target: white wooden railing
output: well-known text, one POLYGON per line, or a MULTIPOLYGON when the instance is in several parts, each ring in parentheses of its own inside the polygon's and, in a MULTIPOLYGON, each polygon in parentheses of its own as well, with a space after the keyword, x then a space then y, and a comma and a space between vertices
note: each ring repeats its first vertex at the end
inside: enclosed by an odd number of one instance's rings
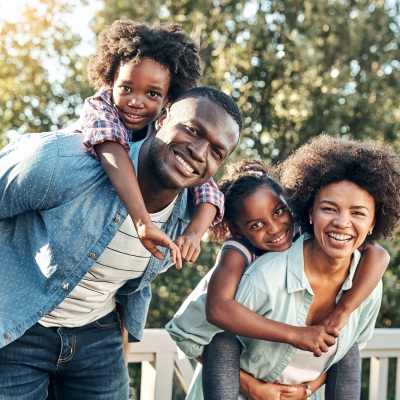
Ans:
MULTIPOLYGON (((142 369, 140 395, 140 400, 172 400, 173 374, 175 373, 184 391, 187 392, 193 373, 193 367, 188 359, 178 357, 177 347, 168 334, 164 329, 147 329, 141 342, 132 345, 129 357, 129 363, 142 363, 142 369)), ((373 336, 361 353, 362 361, 370 357, 369 400, 387 400, 389 362, 390 357, 396 359, 396 367, 395 400, 400 400, 400 329, 376 329, 373 336)))

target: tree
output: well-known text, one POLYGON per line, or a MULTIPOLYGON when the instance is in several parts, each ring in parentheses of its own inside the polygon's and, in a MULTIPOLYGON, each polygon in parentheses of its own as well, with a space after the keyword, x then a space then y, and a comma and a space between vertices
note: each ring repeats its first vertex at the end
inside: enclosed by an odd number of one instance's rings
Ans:
POLYGON ((84 72, 85 64, 77 54, 76 47, 81 39, 76 35, 72 33, 70 27, 66 25, 63 17, 73 9, 67 3, 54 0, 42 0, 38 6, 27 6, 17 23, 4 22, 0 24, 0 74, 2 78, 0 82, 0 115, 2 122, 0 129, 0 137, 5 145, 8 140, 6 132, 14 130, 20 133, 31 132, 42 132, 56 129, 65 125, 70 122, 71 118, 75 118, 84 98, 89 94, 89 87, 84 78, 84 72))
MULTIPOLYGON (((97 15, 94 28, 97 32, 106 24, 123 15, 135 20, 153 22, 180 22, 200 46, 204 74, 202 84, 218 87, 236 99, 243 113, 245 123, 241 143, 234 157, 259 156, 273 164, 280 161, 310 138, 323 131, 333 134, 361 138, 368 137, 378 141, 386 141, 400 151, 400 67, 398 52, 400 41, 399 17, 400 3, 389 4, 382 1, 298 1, 260 0, 202 1, 186 0, 162 2, 155 0, 131 8, 128 0, 104 1, 104 9, 97 15)), ((148 325, 160 327, 166 323, 190 289, 214 263, 215 252, 206 241, 199 259, 194 266, 185 266, 183 270, 171 272, 158 278, 153 286, 154 298, 148 325), (192 269, 200 269, 201 273, 193 274, 192 269)), ((381 313, 385 326, 400 323, 390 311, 390 305, 398 296, 398 246, 387 245, 394 259, 385 279, 389 286, 385 295, 388 302, 381 313)))

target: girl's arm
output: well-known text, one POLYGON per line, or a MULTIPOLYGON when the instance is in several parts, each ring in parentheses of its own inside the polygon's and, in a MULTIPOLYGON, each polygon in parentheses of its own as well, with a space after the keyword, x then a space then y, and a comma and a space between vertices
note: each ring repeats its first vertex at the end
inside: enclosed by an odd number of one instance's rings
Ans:
POLYGON ((118 142, 110 141, 105 141, 94 146, 102 166, 121 200, 125 206, 136 228, 139 239, 145 248, 155 257, 162 260, 164 255, 155 247, 159 245, 170 249, 172 262, 176 262, 178 269, 182 266, 179 250, 172 240, 160 229, 153 224, 146 209, 137 180, 133 164, 126 150, 118 142))
POLYGON ((180 250, 182 259, 188 262, 194 262, 200 253, 200 242, 202 237, 210 226, 216 214, 216 207, 210 203, 202 202, 195 207, 193 215, 188 225, 182 235, 177 238, 174 242, 180 250))
POLYGON ((345 293, 343 295, 330 315, 321 322, 324 326, 331 326, 341 330, 347 322, 350 314, 368 297, 378 284, 382 277, 390 261, 390 257, 388 253, 384 248, 377 244, 368 244, 364 250, 359 249, 363 253, 354 278, 352 288, 345 293))
POLYGON ((191 220, 182 235, 175 240, 175 243, 181 251, 181 255, 184 260, 190 262, 194 262, 197 258, 200 252, 200 240, 209 227, 218 223, 222 220, 224 211, 224 196, 219 190, 213 179, 211 177, 206 183, 200 186, 192 188, 193 200, 195 208, 193 216, 191 220))
POLYGON ((224 249, 221 253, 220 261, 210 280, 207 294, 206 307, 206 317, 209 322, 224 330, 241 336, 276 342, 288 343, 300 349, 310 351, 319 356, 324 352, 328 351, 328 347, 335 343, 335 337, 339 334, 335 328, 318 326, 300 327, 289 325, 268 319, 247 308, 235 300, 235 294, 246 265, 244 257, 237 251, 233 249, 224 249))

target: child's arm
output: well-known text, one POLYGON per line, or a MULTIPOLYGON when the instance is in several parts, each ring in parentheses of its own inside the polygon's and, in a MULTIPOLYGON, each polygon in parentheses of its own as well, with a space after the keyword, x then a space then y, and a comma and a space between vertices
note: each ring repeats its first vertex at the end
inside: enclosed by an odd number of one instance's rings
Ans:
POLYGON ((321 323, 325 326, 330 326, 335 327, 340 330, 347 322, 350 314, 366 299, 379 283, 390 261, 390 257, 388 253, 384 248, 377 244, 368 244, 365 248, 365 250, 359 249, 363 253, 355 275, 352 288, 345 293, 343 295, 334 309, 321 323))
POLYGON ((319 356, 324 352, 328 351, 328 347, 335 343, 335 337, 339 334, 335 328, 318 326, 300 327, 289 325, 268 319, 247 308, 235 300, 236 291, 245 269, 246 262, 244 258, 237 250, 227 248, 222 251, 220 261, 211 278, 208 288, 206 303, 206 317, 210 323, 239 336, 290 344, 300 349, 310 351, 319 356))
POLYGON ((188 225, 181 236, 178 237, 174 242, 180 250, 182 259, 189 262, 194 262, 197 258, 200 252, 200 240, 211 224, 216 214, 216 207, 210 203, 200 203, 195 207, 193 215, 188 225))
POLYGON ((212 178, 202 186, 193 188, 195 210, 190 222, 181 236, 176 239, 175 243, 181 251, 181 255, 184 260, 190 262, 194 262, 197 258, 200 252, 200 240, 209 227, 221 221, 224 209, 224 196, 219 190, 212 178))
POLYGON ((112 141, 105 141, 95 146, 95 149, 102 166, 121 200, 125 206, 136 228, 139 239, 145 248, 154 256, 159 259, 163 259, 162 253, 155 247, 159 245, 170 249, 171 253, 171 261, 176 263, 177 267, 181 269, 181 261, 179 249, 169 237, 160 229, 153 224, 147 211, 144 203, 136 177, 134 167, 130 158, 126 151, 119 143, 112 141))

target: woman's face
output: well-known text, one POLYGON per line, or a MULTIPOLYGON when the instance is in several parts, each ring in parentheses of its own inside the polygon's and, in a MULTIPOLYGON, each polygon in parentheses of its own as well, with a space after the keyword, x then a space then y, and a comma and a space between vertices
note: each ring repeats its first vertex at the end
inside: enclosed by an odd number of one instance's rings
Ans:
POLYGON ((336 258, 343 258, 350 257, 353 252, 363 243, 368 233, 373 229, 375 221, 375 202, 373 197, 367 192, 354 183, 347 181, 340 181, 329 185, 321 189, 316 195, 312 209, 310 211, 310 220, 313 224, 314 233, 316 242, 319 246, 329 257, 336 258))
POLYGON ((283 251, 291 247, 294 227, 292 216, 283 197, 278 195, 272 190, 265 186, 262 186, 251 195, 245 198, 242 202, 242 209, 235 221, 235 226, 231 228, 231 232, 237 237, 244 237, 256 248, 266 251, 283 251))

